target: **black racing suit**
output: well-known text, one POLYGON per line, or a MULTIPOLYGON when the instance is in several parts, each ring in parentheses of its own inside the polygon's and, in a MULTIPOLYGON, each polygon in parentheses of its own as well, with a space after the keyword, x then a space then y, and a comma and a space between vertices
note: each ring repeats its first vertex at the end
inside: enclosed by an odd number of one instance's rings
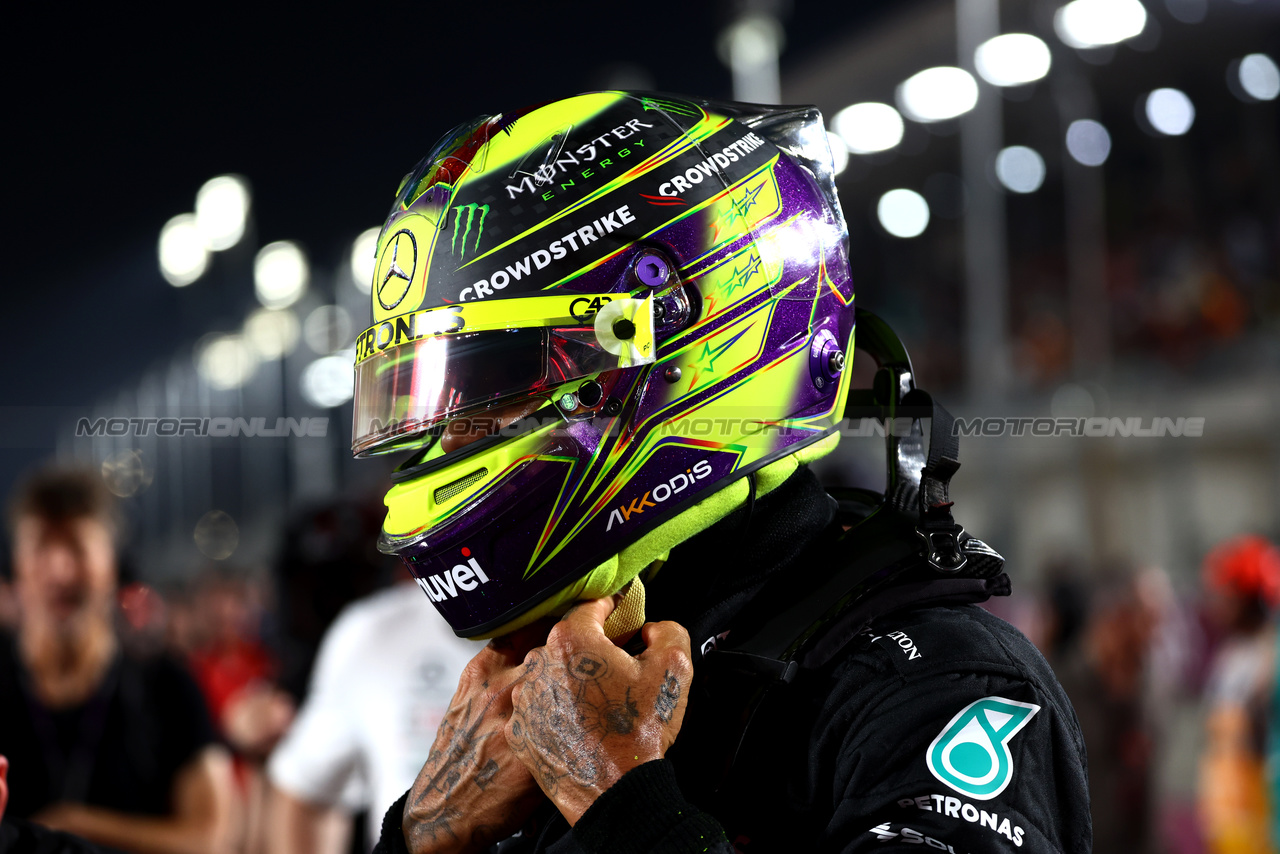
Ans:
MULTIPOLYGON (((970 603, 1008 593, 1008 577, 942 580, 920 573, 900 578, 858 606, 866 620, 845 621, 833 629, 817 666, 802 667, 784 684, 775 674, 727 676, 714 651, 695 650, 695 679, 684 724, 668 757, 633 769, 599 798, 572 829, 549 805, 520 835, 497 846, 499 852, 718 852, 940 850, 960 854, 979 852, 1090 852, 1091 836, 1084 743, 1071 705, 1044 658, 1016 629, 970 603)), ((781 608, 838 560, 830 551, 841 529, 834 503, 803 467, 782 486, 677 548, 648 591, 650 618, 678 620, 689 629, 695 644, 781 608)), ((378 851, 403 852, 402 798, 387 812, 378 851)))

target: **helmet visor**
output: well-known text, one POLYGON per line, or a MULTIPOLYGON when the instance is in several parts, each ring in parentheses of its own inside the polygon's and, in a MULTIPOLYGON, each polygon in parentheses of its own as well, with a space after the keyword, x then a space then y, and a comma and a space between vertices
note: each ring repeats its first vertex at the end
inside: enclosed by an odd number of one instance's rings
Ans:
POLYGON ((502 400, 550 390, 563 383, 611 370, 653 363, 655 348, 651 299, 632 299, 622 294, 519 298, 446 306, 390 319, 365 331, 357 341, 353 451, 358 456, 415 446, 424 432, 452 418, 474 414, 502 400))

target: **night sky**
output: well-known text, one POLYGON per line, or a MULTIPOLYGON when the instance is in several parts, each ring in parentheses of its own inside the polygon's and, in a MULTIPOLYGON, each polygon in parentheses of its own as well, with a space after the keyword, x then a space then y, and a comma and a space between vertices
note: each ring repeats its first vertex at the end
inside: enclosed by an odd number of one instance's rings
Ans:
MULTIPOLYGON (((716 35, 739 8, 728 0, 628 5, 593 2, 414 4, 352 8, 310 7, 304 13, 173 4, 145 13, 105 3, 89 11, 58 4, 27 4, 8 16, 3 35, 9 150, 5 180, 5 360, 0 383, 0 488, 51 452, 68 414, 83 413, 186 350, 206 331, 236 329, 255 304, 249 272, 256 247, 286 238, 303 244, 317 272, 343 265, 354 236, 384 219, 399 180, 445 130, 478 114, 502 112, 608 85, 622 68, 640 69, 656 89, 715 97, 731 96, 731 77, 716 55, 716 35), (193 209, 195 192, 208 177, 230 171, 246 176, 254 189, 251 231, 238 247, 217 255, 203 279, 181 290, 167 286, 156 267, 156 240, 168 218, 193 209)), ((892 9, 886 1, 799 0, 780 4, 787 31, 784 70, 892 9)))
MULTIPOLYGON (((9 347, 35 356, 51 339, 47 322, 84 333, 56 335, 79 352, 44 352, 39 371, 5 369, 5 404, 86 404, 213 326, 237 324, 252 304, 251 285, 232 270, 247 263, 233 251, 217 257, 210 275, 181 292, 164 285, 155 262, 155 239, 167 218, 192 209, 197 188, 215 173, 234 172, 247 176, 254 190, 252 249, 278 238, 301 241, 318 269, 341 264, 356 233, 383 220, 400 178, 444 130, 477 114, 500 112, 602 86, 619 66, 640 67, 660 90, 729 97, 730 75, 715 55, 716 34, 736 8, 728 2, 653 2, 629 7, 594 2, 535 4, 478 2, 445 6, 428 3, 332 11, 235 13, 224 6, 168 6, 166 12, 143 15, 106 4, 88 13, 49 3, 5 29, 8 99, 12 113, 6 213, 9 347)), ((783 69, 878 15, 888 3, 799 1, 784 13, 789 33, 783 69)))

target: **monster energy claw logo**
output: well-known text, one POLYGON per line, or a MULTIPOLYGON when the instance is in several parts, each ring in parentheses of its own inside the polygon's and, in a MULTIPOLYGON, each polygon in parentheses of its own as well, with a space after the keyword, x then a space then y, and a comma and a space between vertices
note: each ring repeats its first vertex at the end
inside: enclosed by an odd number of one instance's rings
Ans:
POLYGON ((940 781, 956 791, 979 800, 990 800, 1003 792, 1012 778, 1013 765, 1008 743, 1041 708, 1036 705, 992 696, 976 701, 967 706, 952 718, 930 745, 926 755, 928 770, 940 781))
POLYGON ((642 97, 641 101, 643 110, 651 110, 665 111, 691 117, 698 117, 700 111, 688 104, 667 100, 642 97))
POLYGON ((465 212, 465 229, 462 233, 460 258, 465 258, 468 238, 478 210, 479 214, 476 235, 471 245, 472 251, 476 251, 482 236, 486 218, 489 211, 489 205, 466 204, 454 208, 454 230, 451 242, 451 252, 457 252, 459 232, 465 212))

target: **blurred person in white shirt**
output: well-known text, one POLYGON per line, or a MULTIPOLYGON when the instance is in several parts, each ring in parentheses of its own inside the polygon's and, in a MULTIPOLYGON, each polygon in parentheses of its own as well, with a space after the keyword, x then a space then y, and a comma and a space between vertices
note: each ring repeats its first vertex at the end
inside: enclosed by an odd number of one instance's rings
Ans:
POLYGON ((379 829, 378 818, 412 784, 425 759, 464 666, 484 644, 458 639, 414 583, 405 581, 347 606, 327 632, 320 647, 307 695, 294 724, 269 759, 268 777, 273 788, 266 825, 266 849, 274 854, 333 854, 348 851, 353 815, 363 809, 376 818, 369 822, 366 849, 373 848, 379 829))

